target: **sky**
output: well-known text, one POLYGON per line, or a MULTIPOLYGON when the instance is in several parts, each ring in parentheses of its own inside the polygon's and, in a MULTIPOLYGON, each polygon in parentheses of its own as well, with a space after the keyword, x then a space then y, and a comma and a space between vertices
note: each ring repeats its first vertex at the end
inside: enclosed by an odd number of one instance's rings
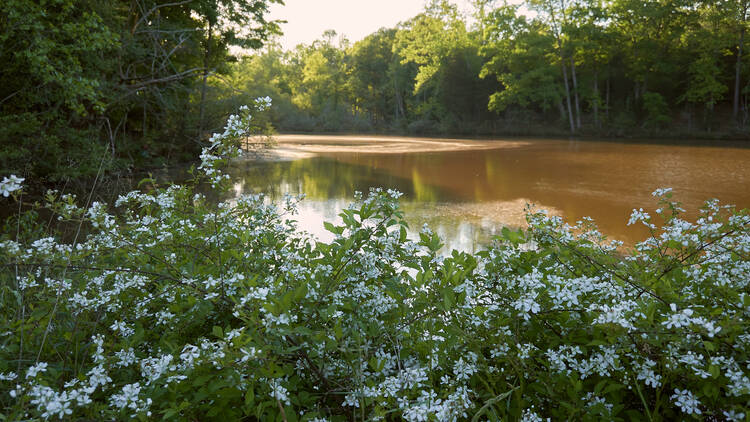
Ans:
MULTIPOLYGON (((280 40, 282 47, 286 49, 291 49, 301 43, 309 44, 322 36, 323 32, 329 29, 333 29, 340 35, 344 35, 353 43, 359 40, 383 27, 391 27, 416 15, 424 9, 425 0, 285 0, 286 5, 273 4, 270 9, 270 19, 279 19, 289 21, 282 25, 283 35, 280 40)), ((470 11, 469 0, 452 0, 463 11, 470 11)))

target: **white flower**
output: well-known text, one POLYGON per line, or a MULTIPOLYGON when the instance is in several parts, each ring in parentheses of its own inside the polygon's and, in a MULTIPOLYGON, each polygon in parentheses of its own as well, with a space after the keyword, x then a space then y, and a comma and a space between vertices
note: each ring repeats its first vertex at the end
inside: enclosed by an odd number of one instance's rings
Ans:
POLYGON ((642 365, 635 363, 636 368, 638 371, 637 375, 637 379, 644 381, 645 384, 650 386, 654 388, 658 388, 661 384, 661 375, 655 373, 653 369, 656 365, 655 361, 647 359, 642 365))
POLYGON ((129 337, 135 333, 135 330, 127 325, 124 321, 118 321, 116 320, 109 328, 114 331, 120 331, 124 338, 125 337, 129 337))
POLYGON ((685 309, 678 313, 677 312, 677 308, 675 304, 670 304, 671 311, 676 313, 669 316, 666 321, 662 322, 662 325, 665 325, 667 329, 675 328, 679 328, 689 326, 693 321, 691 317, 694 312, 690 309, 685 309))
POLYGON ((671 188, 659 188, 652 192, 652 196, 657 197, 662 197, 669 193, 671 193, 673 189, 671 188))
POLYGON ((290 405, 290 402, 288 394, 288 390, 284 387, 276 380, 272 380, 268 383, 271 388, 271 394, 270 392, 271 397, 287 405, 290 405))
POLYGON ((455 375, 457 380, 461 380, 468 379, 478 370, 475 364, 470 362, 466 362, 463 358, 459 358, 459 359, 454 365, 453 371, 455 375))
POLYGON ((743 421, 745 418, 745 414, 740 412, 737 412, 733 410, 729 410, 731 411, 724 411, 723 414, 729 421, 736 422, 743 421))
POLYGON ((13 372, 8 372, 10 373, 0 373, 0 381, 11 381, 16 379, 17 378, 17 374, 13 372))
POLYGON ((357 408, 360 406, 359 402, 355 393, 350 393, 345 396, 345 400, 343 404, 344 406, 348 406, 357 408))
POLYGON ((28 368, 26 375, 26 379, 31 378, 35 378, 38 374, 42 372, 46 372, 48 364, 44 362, 41 362, 28 368))
POLYGON ((674 389, 675 393, 670 397, 674 402, 684 413, 689 414, 694 414, 698 415, 701 414, 701 410, 699 408, 700 403, 695 396, 695 395, 688 390, 684 390, 674 389))
POLYGON ((141 388, 139 383, 132 383, 124 386, 121 394, 115 394, 111 396, 110 401, 113 406, 119 409, 123 409, 127 406, 132 407, 137 407, 137 403, 139 398, 139 395, 141 388))
POLYGON ((128 350, 122 350, 115 352, 115 356, 118 358, 118 362, 115 365, 119 367, 126 367, 132 365, 136 361, 136 357, 133 348, 129 348, 128 350))
POLYGON ((521 297, 517 300, 512 303, 512 307, 524 313, 522 315, 525 320, 529 320, 530 318, 529 314, 538 313, 541 309, 540 305, 535 301, 537 294, 538 293, 534 292, 521 297))
POLYGON ((157 357, 143 358, 140 363, 142 377, 148 380, 146 385, 149 385, 168 371, 169 366, 173 359, 172 355, 167 354, 157 357))
POLYGON ((533 406, 529 409, 525 409, 522 415, 521 420, 523 422, 543 422, 544 420, 533 410, 533 406))
POLYGON ((0 193, 5 197, 7 197, 13 192, 21 189, 22 187, 21 183, 26 179, 22 178, 12 175, 9 177, 4 177, 0 185, 0 193))
POLYGON ((90 387, 95 388, 99 385, 104 386, 111 382, 112 380, 107 374, 105 369, 103 365, 98 365, 91 369, 87 374, 89 377, 89 383, 90 387))

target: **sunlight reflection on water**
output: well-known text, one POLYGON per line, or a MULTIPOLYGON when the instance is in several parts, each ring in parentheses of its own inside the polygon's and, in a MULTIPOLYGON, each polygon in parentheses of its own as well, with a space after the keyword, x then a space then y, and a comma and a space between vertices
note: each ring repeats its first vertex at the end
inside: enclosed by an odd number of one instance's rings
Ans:
POLYGON ((330 240, 331 236, 323 227, 323 221, 334 221, 343 208, 352 202, 355 191, 366 192, 375 186, 404 192, 401 203, 413 237, 425 222, 441 236, 448 248, 472 252, 484 245, 505 226, 524 227, 524 205, 529 202, 573 222, 590 215, 605 234, 630 244, 644 238, 647 232, 641 227, 626 227, 628 216, 633 208, 653 209, 656 204, 650 193, 658 187, 672 187, 685 209, 694 211, 707 199, 715 197, 743 208, 750 206, 750 149, 732 144, 691 145, 663 144, 648 141, 608 142, 536 139, 497 141, 447 140, 416 140, 412 138, 324 136, 295 135, 282 142, 273 160, 236 162, 231 174, 237 185, 236 193, 265 192, 270 198, 279 198, 286 194, 305 194, 307 198, 300 205, 299 226, 322 240, 330 240), (437 145, 437 151, 424 151, 425 145, 437 145), (394 146, 385 153, 386 145, 394 146))

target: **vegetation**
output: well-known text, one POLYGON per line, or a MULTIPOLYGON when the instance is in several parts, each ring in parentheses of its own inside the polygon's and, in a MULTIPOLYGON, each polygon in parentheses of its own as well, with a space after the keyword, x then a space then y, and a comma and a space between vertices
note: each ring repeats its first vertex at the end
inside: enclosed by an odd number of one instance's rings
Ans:
MULTIPOLYGON (((330 243, 317 242, 295 228, 293 198, 277 206, 258 196, 245 196, 217 203, 196 192, 197 182, 211 183, 220 192, 230 187, 220 165, 239 153, 238 144, 255 129, 245 108, 204 148, 195 182, 121 195, 113 215, 102 202, 79 206, 73 197, 49 192, 47 206, 55 218, 28 211, 11 220, 0 242, 0 396, 0 415, 3 420, 308 420, 540 420, 544 417, 581 420, 747 420, 750 390, 748 321, 750 268, 750 215, 709 200, 695 223, 683 220, 668 188, 658 190, 660 227, 643 210, 634 210, 630 224, 645 224, 653 235, 626 254, 617 242, 607 242, 589 220, 571 227, 540 212, 528 214, 529 231, 508 231, 484 253, 439 255, 440 239, 425 226, 418 242, 408 240, 395 192, 375 190, 341 213, 342 225, 326 225, 337 237, 330 243)), ((0 183, 4 204, 23 196, 22 179, 10 176, 0 183)))
POLYGON ((7 0, 0 3, 0 59, 4 64, 0 70, 0 174, 22 174, 34 185, 80 181, 92 176, 101 168, 123 170, 149 165, 153 166, 194 158, 212 130, 221 126, 226 117, 212 105, 209 113, 205 94, 207 76, 227 71, 229 46, 257 48, 278 28, 277 23, 265 20, 268 6, 281 0, 115 0, 103 2, 96 0, 7 0))
POLYGON ((515 6, 490 0, 475 0, 473 16, 462 16, 454 5, 445 0, 434 0, 418 15, 394 28, 381 30, 353 44, 329 31, 321 40, 286 51, 271 43, 261 52, 232 65, 233 78, 222 90, 239 89, 251 97, 270 95, 277 106, 274 123, 281 131, 382 131, 424 133, 474 134, 547 132, 623 136, 649 135, 728 136, 747 138, 750 128, 750 60, 744 45, 750 10, 749 1, 527 0, 515 6))
POLYGON ((275 98, 270 120, 283 130, 377 130, 466 133, 516 132, 541 121, 577 134, 668 130, 687 122, 688 130, 748 132, 747 0, 702 2, 611 0, 606 2, 530 0, 519 7, 477 0, 472 23, 447 1, 434 1, 419 15, 393 29, 384 29, 352 45, 328 31, 320 41, 285 53, 271 43, 263 52, 231 64, 230 45, 258 49, 279 27, 264 18, 271 0, 6 0, 0 4, 0 78, 0 176, 0 206, 13 212, 0 236, 0 420, 275 420, 279 421, 410 420, 669 420, 697 418, 736 421, 749 419, 750 214, 709 200, 694 223, 685 220, 669 189, 657 189, 658 218, 635 209, 628 224, 645 224, 652 236, 628 250, 602 236, 590 219, 574 225, 529 209, 527 230, 507 230, 483 253, 441 252, 441 239, 426 226, 415 241, 409 239, 396 191, 373 190, 343 211, 341 225, 325 224, 335 239, 326 244, 297 229, 294 197, 276 206, 260 194, 228 198, 231 184, 222 166, 238 156, 267 146, 265 112, 275 98), (26 197, 43 185, 78 182, 108 170, 171 163, 200 151, 200 164, 186 183, 159 187, 152 179, 109 204, 52 190, 31 205, 26 197), (209 135, 228 111, 233 110, 224 131, 209 135), (240 101, 266 96, 245 108, 240 101))

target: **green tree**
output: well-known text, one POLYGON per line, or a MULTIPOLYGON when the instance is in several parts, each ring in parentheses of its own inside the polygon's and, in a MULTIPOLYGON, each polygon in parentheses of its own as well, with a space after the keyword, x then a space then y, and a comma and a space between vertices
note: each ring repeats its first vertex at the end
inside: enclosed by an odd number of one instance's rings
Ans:
POLYGON ((117 0, 110 2, 87 0, 10 0, 0 4, 0 55, 7 64, 0 72, 4 83, 0 90, 1 111, 0 148, 4 152, 3 171, 23 174, 32 180, 57 182, 92 175, 100 168, 110 168, 116 164, 127 166, 139 163, 155 164, 169 160, 172 153, 184 152, 192 156, 197 147, 194 128, 201 127, 205 91, 199 89, 209 73, 226 71, 230 57, 228 47, 232 45, 257 48, 279 27, 264 18, 270 4, 281 0, 117 0))
POLYGON ((539 107, 544 111, 556 105, 560 108, 562 118, 566 117, 562 103, 564 93, 560 82, 559 69, 555 64, 555 39, 548 27, 538 20, 528 21, 525 17, 518 14, 518 6, 506 5, 493 11, 488 17, 487 28, 489 39, 485 52, 490 58, 482 70, 481 77, 495 76, 502 88, 490 97, 489 108, 497 112, 503 111, 511 105, 518 105, 522 107, 539 107))
POLYGON ((117 32, 111 30, 94 11, 92 2, 77 0, 52 0, 37 2, 22 0, 9 0, 0 3, 0 58, 4 64, 0 69, 0 145, 2 174, 16 172, 52 181, 89 174, 96 171, 106 144, 92 139, 106 107, 107 81, 100 76, 109 69, 113 61, 108 59, 118 44, 117 32))
POLYGON ((355 110, 368 114, 369 119, 374 123, 396 120, 403 114, 403 105, 399 99, 398 87, 400 82, 391 70, 399 57, 393 53, 393 45, 396 33, 396 29, 382 29, 375 33, 354 44, 348 53, 351 57, 348 72, 348 83, 355 110))

